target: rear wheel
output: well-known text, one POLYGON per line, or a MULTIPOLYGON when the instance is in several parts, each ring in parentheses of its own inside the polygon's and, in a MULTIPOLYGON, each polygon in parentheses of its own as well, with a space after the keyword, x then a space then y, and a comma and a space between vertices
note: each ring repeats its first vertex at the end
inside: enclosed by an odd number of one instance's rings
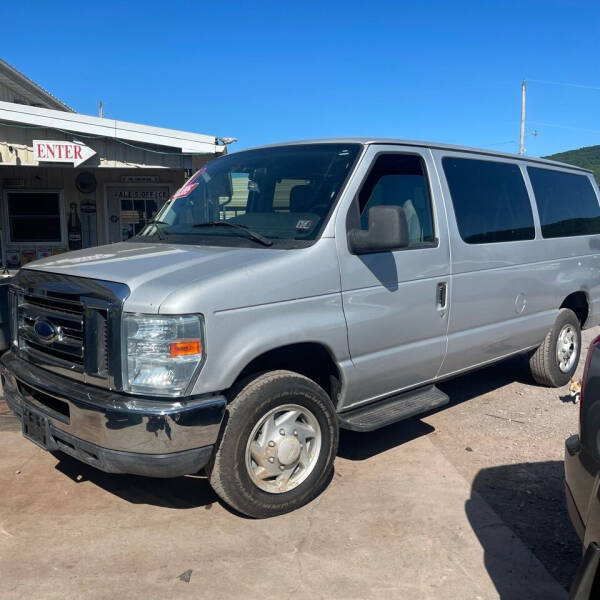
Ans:
POLYGON ((537 383, 551 387, 559 387, 565 385, 574 374, 577 367, 581 351, 581 330, 579 321, 573 310, 563 308, 559 312, 553 327, 542 343, 530 358, 530 365, 533 378, 537 383))
POLYGON ((338 445, 338 427, 336 414, 329 398, 322 388, 310 379, 290 371, 276 371, 263 374, 242 385, 228 405, 227 421, 210 469, 210 482, 217 494, 228 504, 241 513, 256 518, 270 517, 296 509, 313 499, 325 485, 332 468, 338 445))

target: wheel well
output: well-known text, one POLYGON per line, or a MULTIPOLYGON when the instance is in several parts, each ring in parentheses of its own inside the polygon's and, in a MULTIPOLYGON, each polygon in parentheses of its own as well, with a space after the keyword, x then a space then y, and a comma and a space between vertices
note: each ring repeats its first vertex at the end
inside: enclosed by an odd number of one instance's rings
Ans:
POLYGON ((567 296, 559 308, 567 308, 572 310, 578 318, 582 327, 583 327, 588 317, 589 310, 587 297, 585 293, 581 291, 577 291, 567 296))
POLYGON ((282 369, 292 371, 308 377, 322 387, 335 405, 340 388, 341 379, 339 370, 329 351, 319 343, 313 342, 303 342, 273 349, 255 358, 245 367, 235 382, 259 372, 282 369))

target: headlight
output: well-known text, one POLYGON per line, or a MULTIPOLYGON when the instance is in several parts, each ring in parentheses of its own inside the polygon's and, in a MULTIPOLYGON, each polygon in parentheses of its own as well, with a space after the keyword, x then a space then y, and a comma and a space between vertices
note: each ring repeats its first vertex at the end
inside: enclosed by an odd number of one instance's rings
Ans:
POLYGON ((169 315, 141 315, 124 313, 123 318, 123 378, 124 390, 128 392, 151 395, 180 396, 184 394, 193 376, 204 358, 203 321, 200 315, 173 316, 169 315))

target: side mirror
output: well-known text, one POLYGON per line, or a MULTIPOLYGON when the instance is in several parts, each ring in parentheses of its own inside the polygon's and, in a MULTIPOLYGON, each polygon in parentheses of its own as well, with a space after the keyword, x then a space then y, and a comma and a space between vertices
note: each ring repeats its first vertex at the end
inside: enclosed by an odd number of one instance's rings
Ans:
POLYGON ((360 229, 351 229, 347 235, 350 252, 354 254, 363 254, 395 250, 407 247, 409 242, 407 217, 403 209, 397 206, 380 206, 369 208, 368 219, 369 227, 367 231, 360 229))

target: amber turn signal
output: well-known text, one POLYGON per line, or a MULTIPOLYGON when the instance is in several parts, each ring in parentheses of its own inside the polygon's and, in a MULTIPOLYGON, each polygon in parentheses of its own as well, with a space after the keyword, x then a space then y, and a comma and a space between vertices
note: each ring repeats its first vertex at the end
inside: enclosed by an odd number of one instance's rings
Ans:
POLYGON ((172 342, 170 345, 170 355, 173 359, 173 357, 201 354, 202 352, 202 345, 200 340, 195 340, 191 341, 186 341, 172 342))

